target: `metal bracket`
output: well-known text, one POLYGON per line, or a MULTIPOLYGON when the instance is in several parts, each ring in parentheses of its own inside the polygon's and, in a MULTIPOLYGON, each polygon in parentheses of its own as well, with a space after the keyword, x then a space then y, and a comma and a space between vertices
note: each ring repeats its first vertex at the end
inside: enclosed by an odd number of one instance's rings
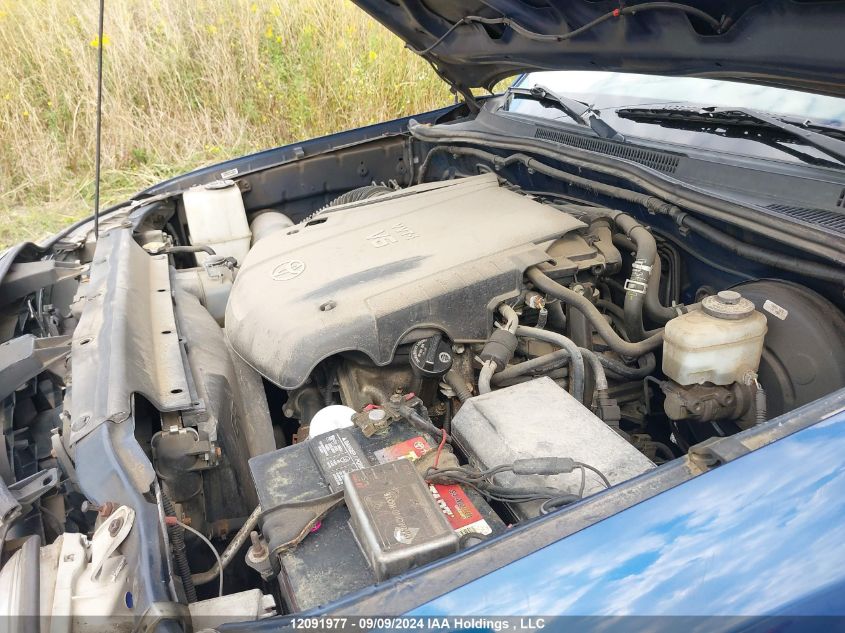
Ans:
POLYGON ((13 339, 0 345, 0 357, 2 361, 0 365, 0 399, 4 398, 43 372, 49 370, 53 371, 59 378, 64 379, 64 368, 58 366, 71 352, 71 336, 60 336, 44 338, 38 338, 28 334, 13 339))
POLYGON ((747 447, 734 437, 719 438, 715 436, 691 447, 688 452, 689 464, 697 466, 703 473, 751 452, 747 447))
POLYGON ((57 468, 51 468, 34 474, 8 486, 0 478, 0 525, 6 526, 10 525, 22 515, 29 510, 33 503, 60 483, 59 472, 57 468))
POLYGON ((78 277, 83 274, 87 266, 53 260, 41 260, 33 262, 13 264, 3 279, 3 283, 0 286, 0 305, 5 305, 33 293, 45 287, 53 285, 63 280, 78 277))
POLYGON ((175 321, 167 257, 163 255, 152 256, 135 242, 131 229, 115 229, 101 234, 97 244, 84 310, 73 336, 72 350, 74 390, 71 430, 68 444, 74 444, 105 422, 120 423, 129 418, 134 394, 141 393, 160 411, 186 410, 192 407, 191 391, 175 321))
POLYGON ((142 616, 133 630, 133 633, 154 633, 162 621, 169 620, 174 620, 180 622, 183 631, 192 631, 193 629, 190 610, 187 605, 174 602, 153 602, 148 608, 142 616))
POLYGON ((58 485, 60 480, 58 468, 50 468, 39 472, 16 482, 8 487, 9 490, 21 506, 30 506, 44 494, 58 485))

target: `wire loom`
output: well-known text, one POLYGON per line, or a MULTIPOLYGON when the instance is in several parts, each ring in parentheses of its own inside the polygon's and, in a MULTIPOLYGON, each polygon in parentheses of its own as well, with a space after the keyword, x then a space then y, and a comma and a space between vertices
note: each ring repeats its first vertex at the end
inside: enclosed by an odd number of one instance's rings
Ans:
POLYGON ((717 19, 699 8, 675 2, 647 2, 637 5, 617 8, 604 14, 574 30, 560 34, 544 34, 528 29, 512 19, 506 16, 499 18, 487 18, 480 16, 466 16, 460 19, 445 31, 434 43, 423 49, 418 49, 408 46, 409 50, 419 55, 426 55, 439 46, 459 27, 465 24, 476 23, 486 25, 502 25, 531 40, 543 42, 562 42, 578 36, 611 19, 633 15, 640 12, 660 10, 681 12, 702 20, 712 28, 715 34, 722 34, 728 25, 728 19, 724 17, 717 19))
POLYGON ((487 499, 508 503, 525 503, 535 501, 542 501, 541 514, 545 514, 556 508, 570 504, 583 499, 586 483, 586 474, 588 470, 596 474, 607 489, 612 485, 602 472, 593 466, 567 458, 549 457, 544 458, 517 460, 513 463, 501 465, 482 471, 474 470, 466 467, 430 468, 425 472, 425 478, 428 483, 439 484, 459 484, 472 488, 487 499), (570 473, 577 469, 581 471, 581 482, 578 494, 566 493, 556 488, 540 486, 521 487, 501 486, 493 482, 493 477, 499 473, 510 471, 517 475, 553 475, 570 473))

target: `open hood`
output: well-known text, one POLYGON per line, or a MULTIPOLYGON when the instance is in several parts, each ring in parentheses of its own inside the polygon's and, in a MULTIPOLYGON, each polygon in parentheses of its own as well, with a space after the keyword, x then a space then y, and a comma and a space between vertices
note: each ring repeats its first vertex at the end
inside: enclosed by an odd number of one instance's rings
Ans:
POLYGON ((684 4, 672 2, 618 2, 587 0, 354 0, 357 4, 404 40, 411 49, 425 57, 445 80, 466 96, 471 88, 491 88, 498 80, 523 72, 539 70, 601 70, 653 74, 695 76, 739 80, 845 97, 845 38, 841 32, 845 19, 845 2, 807 2, 796 0, 755 1, 751 0, 689 0, 684 4))

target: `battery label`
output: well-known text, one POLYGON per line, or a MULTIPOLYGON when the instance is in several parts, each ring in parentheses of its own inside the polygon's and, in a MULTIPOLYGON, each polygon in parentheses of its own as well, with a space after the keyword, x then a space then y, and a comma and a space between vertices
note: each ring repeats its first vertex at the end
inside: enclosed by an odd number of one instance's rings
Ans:
POLYGON ((346 430, 340 430, 318 436, 309 442, 313 455, 330 487, 331 493, 343 489, 343 477, 345 473, 362 469, 370 465, 363 451, 353 437, 346 430))
POLYGON ((455 532, 461 535, 473 533, 488 535, 492 533, 492 529, 459 485, 430 484, 429 488, 436 501, 455 532))
POLYGON ((397 459, 404 458, 414 461, 428 452, 431 449, 428 443, 422 436, 420 436, 392 445, 374 452, 374 456, 379 463, 386 463, 397 459))
MULTIPOLYGON (((493 530, 459 485, 429 484, 429 490, 454 531, 460 535, 474 533, 488 536, 493 530)), ((373 453, 378 462, 383 463, 403 458, 414 461, 429 452, 432 448, 422 436, 418 436, 390 446, 373 453)))

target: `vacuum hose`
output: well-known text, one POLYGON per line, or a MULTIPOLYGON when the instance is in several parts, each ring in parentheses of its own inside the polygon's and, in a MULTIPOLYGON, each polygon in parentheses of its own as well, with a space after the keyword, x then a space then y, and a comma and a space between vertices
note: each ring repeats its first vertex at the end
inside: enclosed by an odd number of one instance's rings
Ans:
POLYGON ((611 349, 621 355, 631 357, 639 357, 660 347, 663 340, 663 331, 659 330, 644 340, 637 342, 628 342, 621 338, 614 330, 594 304, 582 295, 571 290, 554 281, 537 268, 533 267, 526 270, 526 276, 536 288, 578 310, 583 314, 611 349))

